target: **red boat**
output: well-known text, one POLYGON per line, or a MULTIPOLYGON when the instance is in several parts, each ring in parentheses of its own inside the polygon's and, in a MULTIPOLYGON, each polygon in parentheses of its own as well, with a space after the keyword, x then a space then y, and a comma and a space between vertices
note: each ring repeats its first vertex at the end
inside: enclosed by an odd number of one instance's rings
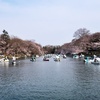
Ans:
POLYGON ((43 60, 44 61, 49 61, 49 58, 44 57, 43 60))

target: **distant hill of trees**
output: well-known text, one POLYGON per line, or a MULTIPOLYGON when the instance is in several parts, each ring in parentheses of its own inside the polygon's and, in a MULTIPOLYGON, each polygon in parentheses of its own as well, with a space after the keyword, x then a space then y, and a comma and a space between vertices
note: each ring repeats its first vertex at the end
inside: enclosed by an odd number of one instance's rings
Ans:
POLYGON ((50 53, 54 54, 58 54, 62 53, 63 54, 82 53, 89 55, 91 55, 95 54, 100 56, 100 32, 98 32, 91 34, 90 31, 85 28, 81 28, 79 29, 75 32, 73 36, 74 38, 70 43, 66 43, 61 46, 57 45, 59 46, 48 45, 43 47, 39 44, 34 42, 35 41, 27 40, 23 40, 17 37, 13 36, 9 36, 8 32, 5 30, 4 29, 2 34, 0 34, 0 55, 11 56, 15 55, 19 57, 29 56, 36 55, 50 54, 50 53))
POLYGON ((95 32, 97 33, 89 34, 84 34, 86 35, 79 37, 81 38, 76 39, 76 38, 71 41, 70 43, 66 43, 61 46, 60 51, 61 52, 66 53, 64 54, 68 54, 71 53, 69 54, 75 53, 80 54, 78 53, 83 53, 87 55, 92 55, 96 54, 96 55, 100 56, 100 32, 95 32))
POLYGON ((17 37, 13 36, 9 36, 8 32, 5 30, 3 30, 3 32, 0 36, 0 54, 3 55, 7 56, 11 56, 15 55, 19 57, 30 56, 34 54, 37 55, 42 55, 43 53, 43 49, 41 45, 30 40, 23 40, 17 37))

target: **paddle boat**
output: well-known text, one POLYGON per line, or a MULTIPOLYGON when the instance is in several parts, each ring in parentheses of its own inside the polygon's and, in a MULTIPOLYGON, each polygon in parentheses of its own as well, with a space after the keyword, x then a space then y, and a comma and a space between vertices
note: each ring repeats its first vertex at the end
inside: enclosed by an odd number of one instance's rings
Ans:
POLYGON ((9 58, 8 60, 7 55, 5 58, 1 58, 0 61, 1 62, 9 62, 9 58))
POLYGON ((95 58, 93 62, 91 62, 91 64, 98 65, 100 65, 100 58, 96 57, 98 58, 95 58))
POLYGON ((14 64, 15 66, 16 62, 16 57, 14 55, 12 58, 12 64, 14 64))
POLYGON ((43 61, 49 61, 49 58, 44 56, 43 61))
POLYGON ((75 54, 74 53, 73 58, 78 59, 79 57, 79 55, 75 54))
POLYGON ((32 62, 36 61, 36 58, 31 58, 30 61, 32 61, 32 62))
POLYGON ((36 57, 33 55, 30 60, 31 61, 33 62, 36 61, 36 57))
POLYGON ((93 64, 97 65, 100 64, 100 58, 95 55, 94 54, 93 58, 91 57, 85 57, 84 62, 93 64))
POLYGON ((60 56, 58 55, 56 55, 54 59, 54 61, 60 61, 60 56))
POLYGON ((80 54, 79 58, 82 59, 84 59, 85 56, 82 54, 80 54))
POLYGON ((15 66, 16 62, 17 61, 12 61, 12 65, 13 63, 15 66))
POLYGON ((85 57, 83 61, 86 63, 90 63, 94 62, 94 59, 91 57, 85 57))
POLYGON ((65 60, 67 56, 64 54, 63 57, 65 60))
POLYGON ((98 65, 100 65, 100 62, 91 62, 91 64, 98 65))

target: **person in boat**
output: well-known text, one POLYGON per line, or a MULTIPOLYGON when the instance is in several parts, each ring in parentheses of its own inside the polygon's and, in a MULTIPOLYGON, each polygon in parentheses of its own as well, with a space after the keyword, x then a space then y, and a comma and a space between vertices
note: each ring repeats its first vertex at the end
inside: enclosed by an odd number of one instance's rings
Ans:
POLYGON ((12 58, 12 63, 13 65, 16 61, 16 57, 14 55, 12 58))

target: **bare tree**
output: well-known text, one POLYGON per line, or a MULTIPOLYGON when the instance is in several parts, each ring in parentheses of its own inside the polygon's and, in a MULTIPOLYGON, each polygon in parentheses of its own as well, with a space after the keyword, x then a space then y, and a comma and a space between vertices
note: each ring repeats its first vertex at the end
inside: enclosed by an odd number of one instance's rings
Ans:
POLYGON ((81 28, 79 29, 75 32, 73 38, 74 36, 77 40, 78 39, 82 37, 90 34, 90 31, 85 28, 81 28))

